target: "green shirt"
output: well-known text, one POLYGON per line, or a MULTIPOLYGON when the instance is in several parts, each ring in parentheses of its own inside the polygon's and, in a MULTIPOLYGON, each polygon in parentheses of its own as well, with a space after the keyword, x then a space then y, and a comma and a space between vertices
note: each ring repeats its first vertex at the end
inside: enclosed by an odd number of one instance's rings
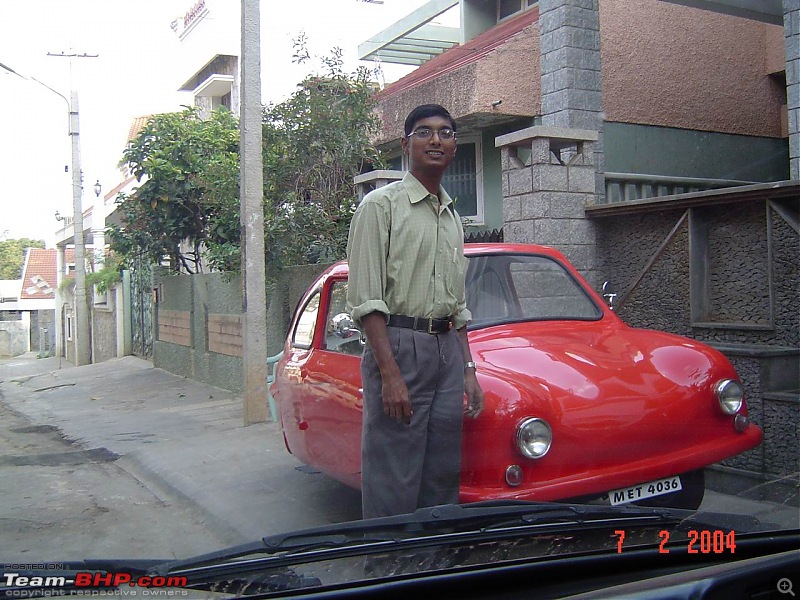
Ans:
POLYGON ((463 229, 459 217, 452 207, 452 200, 443 188, 439 187, 439 198, 429 193, 413 175, 407 173, 403 179, 372 191, 363 198, 352 220, 348 242, 349 281, 347 292, 347 302, 355 321, 372 312, 438 318, 453 317, 455 326, 458 330, 472 320, 465 301, 465 277, 467 261, 463 252, 463 229))

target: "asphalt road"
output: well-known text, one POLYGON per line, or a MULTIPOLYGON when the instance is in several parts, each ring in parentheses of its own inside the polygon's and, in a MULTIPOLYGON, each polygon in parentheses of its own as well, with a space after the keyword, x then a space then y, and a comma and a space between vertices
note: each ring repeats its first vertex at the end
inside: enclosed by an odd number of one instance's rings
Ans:
POLYGON ((107 452, 87 451, 64 439, 54 426, 36 425, 10 409, 0 398, 0 540, 0 563, 51 562, 89 558, 124 558, 183 557, 218 549, 231 541, 204 527, 190 506, 165 500, 115 464, 116 455, 107 452))

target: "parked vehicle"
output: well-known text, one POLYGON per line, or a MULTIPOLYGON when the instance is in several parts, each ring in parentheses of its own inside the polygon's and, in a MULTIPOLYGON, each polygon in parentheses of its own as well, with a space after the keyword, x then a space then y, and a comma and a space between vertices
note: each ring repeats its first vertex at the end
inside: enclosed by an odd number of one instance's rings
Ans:
MULTIPOLYGON (((504 244, 468 245, 467 304, 474 317, 468 329, 478 377, 485 393, 485 411, 476 419, 464 419, 460 500, 466 502, 507 499, 547 501, 603 499, 613 505, 631 503, 697 508, 704 496, 704 467, 759 445, 763 431, 749 420, 742 386, 732 364, 718 351, 697 341, 663 332, 633 328, 623 323, 559 251, 541 246, 504 244)), ((365 341, 346 311, 347 264, 341 261, 324 272, 303 296, 294 315, 272 388, 288 450, 302 461, 351 486, 360 486, 361 417, 362 403, 359 360, 365 341)))

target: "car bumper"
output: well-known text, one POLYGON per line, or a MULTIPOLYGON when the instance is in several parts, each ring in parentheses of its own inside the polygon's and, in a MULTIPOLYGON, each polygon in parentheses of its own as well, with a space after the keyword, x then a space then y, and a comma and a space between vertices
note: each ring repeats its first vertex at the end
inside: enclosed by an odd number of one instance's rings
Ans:
POLYGON ((536 464, 526 460, 527 468, 535 472, 532 478, 516 488, 503 483, 499 486, 461 485, 460 500, 465 503, 500 499, 543 501, 551 501, 590 496, 599 496, 607 493, 611 490, 635 485, 700 469, 758 446, 764 437, 760 427, 751 424, 745 431, 721 444, 718 439, 705 445, 691 447, 666 455, 653 456, 623 464, 615 464, 593 469, 591 473, 581 472, 567 475, 551 480, 535 479, 536 464))

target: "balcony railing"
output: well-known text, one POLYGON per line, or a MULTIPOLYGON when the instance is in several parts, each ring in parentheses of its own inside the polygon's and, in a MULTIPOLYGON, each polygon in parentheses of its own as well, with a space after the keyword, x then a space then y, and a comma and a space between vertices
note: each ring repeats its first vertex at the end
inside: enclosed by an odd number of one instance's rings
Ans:
POLYGON ((736 180, 679 177, 626 173, 614 173, 606 172, 605 177, 606 202, 611 203, 651 198, 746 185, 752 184, 757 182, 736 180))

